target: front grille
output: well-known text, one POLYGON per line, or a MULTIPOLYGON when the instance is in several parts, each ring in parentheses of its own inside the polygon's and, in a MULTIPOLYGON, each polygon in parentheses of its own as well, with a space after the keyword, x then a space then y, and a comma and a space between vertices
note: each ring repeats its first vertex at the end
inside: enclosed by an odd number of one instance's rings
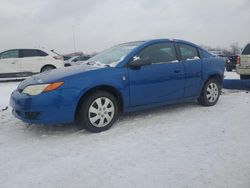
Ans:
POLYGON ((25 117, 28 119, 36 120, 38 117, 40 113, 41 112, 25 112, 25 117))

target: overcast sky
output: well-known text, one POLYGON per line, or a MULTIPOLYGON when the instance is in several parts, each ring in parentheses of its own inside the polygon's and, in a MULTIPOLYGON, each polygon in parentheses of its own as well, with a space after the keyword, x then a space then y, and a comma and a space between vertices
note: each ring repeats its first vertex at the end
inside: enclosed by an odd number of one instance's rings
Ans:
POLYGON ((85 52, 99 51, 110 46, 124 42, 138 40, 156 38, 175 38, 188 40, 198 44, 226 47, 235 42, 242 46, 250 41, 250 0, 210 0, 208 1, 200 0, 124 0, 62 0, 1 0, 0 13, 0 51, 5 49, 27 47, 31 48, 36 47, 44 47, 48 49, 57 49, 57 51, 65 53, 74 51, 73 33, 75 33, 76 49, 85 52))

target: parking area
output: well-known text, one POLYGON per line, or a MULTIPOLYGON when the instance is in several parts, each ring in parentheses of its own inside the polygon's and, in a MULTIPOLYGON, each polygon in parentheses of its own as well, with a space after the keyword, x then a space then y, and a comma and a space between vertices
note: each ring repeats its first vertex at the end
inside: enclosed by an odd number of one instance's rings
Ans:
MULTIPOLYGON (((250 92, 235 90, 223 90, 220 100, 216 106, 208 108, 199 106, 194 102, 184 103, 121 116, 113 128, 108 131, 98 134, 91 134, 73 125, 30 126, 12 117, 10 108, 6 109, 9 93, 17 86, 19 82, 0 83, 1 90, 0 133, 0 184, 2 188, 13 187, 96 187, 100 186, 105 187, 236 187, 250 187, 250 144, 249 140, 250 130, 249 108, 250 100, 250 92)), ((226 73, 226 78, 237 78, 236 73, 226 73)))

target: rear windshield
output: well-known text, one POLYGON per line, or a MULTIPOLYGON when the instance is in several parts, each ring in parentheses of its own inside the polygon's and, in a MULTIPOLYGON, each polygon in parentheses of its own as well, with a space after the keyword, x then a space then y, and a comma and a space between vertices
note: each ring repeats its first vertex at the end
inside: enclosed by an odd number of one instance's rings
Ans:
POLYGON ((242 55, 250 55, 250 44, 248 44, 244 49, 242 53, 242 55))

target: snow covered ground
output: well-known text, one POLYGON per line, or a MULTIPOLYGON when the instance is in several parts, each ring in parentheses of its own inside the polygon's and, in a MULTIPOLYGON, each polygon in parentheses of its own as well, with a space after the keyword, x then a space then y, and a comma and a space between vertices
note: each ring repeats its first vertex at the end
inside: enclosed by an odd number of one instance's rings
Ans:
POLYGON ((9 99, 11 92, 15 90, 17 87, 19 83, 20 82, 8 82, 4 83, 5 82, 1 83, 0 84, 0 110, 5 107, 8 107, 9 103, 9 99))
MULTIPOLYGON (((249 114, 250 94, 245 91, 224 90, 222 95, 217 105, 213 107, 202 107, 194 103, 185 103, 121 116, 118 122, 108 131, 98 134, 92 134, 71 125, 47 127, 41 126, 29 126, 11 116, 11 109, 1 111, 8 103, 9 95, 19 82, 10 82, 8 83, 0 83, 0 127, 0 188, 15 188, 40 187, 44 188, 105 187, 143 187, 155 187, 159 188, 172 187, 203 188, 209 187, 250 188, 250 121, 249 114)), ((225 78, 238 78, 234 73, 227 73, 225 78)))
POLYGON ((225 71, 225 78, 223 79, 240 79, 240 75, 236 73, 235 69, 234 71, 230 72, 225 71))

